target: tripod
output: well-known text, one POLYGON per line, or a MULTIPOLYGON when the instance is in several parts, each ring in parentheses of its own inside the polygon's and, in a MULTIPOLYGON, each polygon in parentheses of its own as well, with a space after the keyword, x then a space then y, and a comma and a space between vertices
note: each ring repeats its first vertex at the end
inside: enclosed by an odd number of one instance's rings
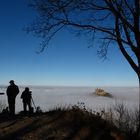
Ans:
POLYGON ((36 110, 37 110, 37 108, 32 97, 31 98, 32 102, 36 110))

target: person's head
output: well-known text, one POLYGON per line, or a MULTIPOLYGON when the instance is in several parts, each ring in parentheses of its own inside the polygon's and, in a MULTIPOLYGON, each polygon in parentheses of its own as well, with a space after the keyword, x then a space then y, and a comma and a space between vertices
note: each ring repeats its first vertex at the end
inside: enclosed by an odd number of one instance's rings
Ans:
POLYGON ((14 84, 14 80, 10 80, 9 82, 10 84, 14 84))
POLYGON ((25 87, 25 91, 29 91, 29 87, 25 87))

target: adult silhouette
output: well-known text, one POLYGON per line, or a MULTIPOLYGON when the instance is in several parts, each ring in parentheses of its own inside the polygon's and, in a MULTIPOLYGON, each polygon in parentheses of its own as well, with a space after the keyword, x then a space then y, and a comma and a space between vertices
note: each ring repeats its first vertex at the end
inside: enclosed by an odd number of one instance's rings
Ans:
POLYGON ((24 91, 22 93, 21 98, 23 101, 23 107, 24 113, 26 116, 27 111, 27 107, 28 105, 29 113, 33 112, 32 111, 31 102, 32 95, 31 97, 31 92, 27 86, 24 91))
POLYGON ((7 91, 6 91, 8 99, 9 111, 10 114, 13 115, 15 114, 15 103, 16 97, 19 92, 19 88, 18 87, 14 82, 14 80, 11 80, 9 83, 11 84, 7 87, 7 91))

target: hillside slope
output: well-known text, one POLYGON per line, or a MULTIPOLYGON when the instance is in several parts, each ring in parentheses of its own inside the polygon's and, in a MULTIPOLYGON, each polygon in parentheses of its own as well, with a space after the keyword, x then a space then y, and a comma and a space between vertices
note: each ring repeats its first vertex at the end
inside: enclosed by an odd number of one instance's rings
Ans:
POLYGON ((105 121, 100 118, 100 116, 94 115, 85 111, 78 109, 72 109, 68 110, 55 110, 40 114, 39 115, 35 114, 31 116, 16 115, 13 119, 8 116, 0 116, 0 139, 3 140, 10 140, 8 139, 17 140, 124 140, 124 136, 121 134, 119 132, 116 128, 110 125, 105 121))

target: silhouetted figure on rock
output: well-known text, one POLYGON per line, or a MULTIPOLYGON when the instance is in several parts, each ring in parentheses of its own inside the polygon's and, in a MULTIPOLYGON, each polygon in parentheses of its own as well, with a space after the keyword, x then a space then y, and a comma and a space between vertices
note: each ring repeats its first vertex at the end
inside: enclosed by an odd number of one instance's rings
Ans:
POLYGON ((9 112, 11 115, 15 115, 15 104, 16 96, 18 95, 19 91, 19 89, 17 85, 15 85, 14 80, 12 80, 9 82, 10 84, 7 89, 6 94, 7 92, 8 102, 9 108, 9 112))
POLYGON ((30 113, 34 112, 32 111, 31 100, 32 99, 31 90, 30 92, 28 87, 26 87, 24 91, 22 93, 21 98, 23 102, 23 108, 25 116, 27 113, 27 107, 28 105, 29 113, 30 113))

